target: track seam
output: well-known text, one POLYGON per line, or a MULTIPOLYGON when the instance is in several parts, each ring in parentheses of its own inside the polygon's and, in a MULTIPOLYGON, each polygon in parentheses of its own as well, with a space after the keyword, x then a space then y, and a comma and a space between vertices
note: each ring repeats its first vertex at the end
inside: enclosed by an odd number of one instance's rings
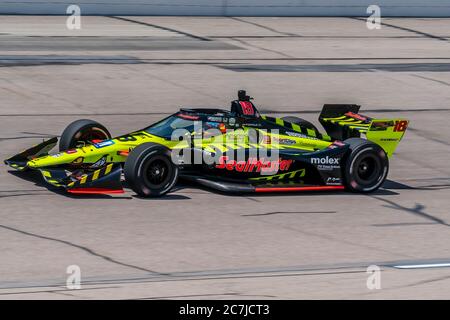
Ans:
POLYGON ((213 40, 203 37, 199 36, 189 33, 185 32, 175 29, 154 24, 144 22, 137 20, 135 20, 118 16, 104 16, 107 18, 115 19, 124 21, 137 24, 146 26, 158 29, 175 33, 189 37, 197 40, 206 41, 211 41, 213 40))

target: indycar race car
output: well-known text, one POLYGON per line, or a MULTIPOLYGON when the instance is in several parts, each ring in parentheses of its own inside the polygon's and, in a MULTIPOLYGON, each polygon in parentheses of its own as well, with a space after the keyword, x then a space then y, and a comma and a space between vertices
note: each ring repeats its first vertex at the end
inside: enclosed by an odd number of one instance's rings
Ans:
POLYGON ((388 174, 389 160, 408 127, 408 119, 376 119, 358 114, 360 106, 352 104, 325 104, 318 119, 327 133, 322 133, 311 123, 303 119, 291 116, 280 118, 261 115, 244 90, 239 90, 237 100, 232 101, 230 110, 185 108, 144 129, 114 138, 104 126, 95 121, 83 119, 71 123, 63 132, 60 139, 58 153, 48 154, 59 140, 55 137, 41 143, 6 160, 5 164, 17 170, 39 170, 47 183, 74 194, 99 194, 122 193, 124 182, 140 196, 147 197, 161 196, 167 193, 176 185, 178 178, 188 180, 219 191, 236 193, 329 190, 346 190, 365 193, 375 191, 382 185, 388 174))

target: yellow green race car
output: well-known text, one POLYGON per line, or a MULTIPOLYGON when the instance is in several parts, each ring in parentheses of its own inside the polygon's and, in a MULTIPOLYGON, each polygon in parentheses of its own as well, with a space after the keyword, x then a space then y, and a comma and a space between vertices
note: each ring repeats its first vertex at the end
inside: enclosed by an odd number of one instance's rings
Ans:
POLYGON ((232 101, 230 110, 214 109, 184 109, 144 129, 114 138, 104 126, 95 121, 84 119, 71 123, 61 135, 58 153, 49 154, 59 141, 55 137, 5 160, 5 164, 19 171, 39 170, 46 182, 74 194, 97 194, 122 193, 124 182, 139 195, 144 197, 161 196, 169 192, 176 184, 179 178, 195 182, 218 191, 235 193, 308 191, 319 190, 347 190, 355 192, 373 192, 381 186, 388 174, 389 160, 408 127, 408 119, 373 119, 358 113, 360 106, 339 104, 324 105, 319 120, 327 133, 321 133, 311 122, 293 116, 278 118, 261 115, 244 90, 239 90, 237 100, 232 101))

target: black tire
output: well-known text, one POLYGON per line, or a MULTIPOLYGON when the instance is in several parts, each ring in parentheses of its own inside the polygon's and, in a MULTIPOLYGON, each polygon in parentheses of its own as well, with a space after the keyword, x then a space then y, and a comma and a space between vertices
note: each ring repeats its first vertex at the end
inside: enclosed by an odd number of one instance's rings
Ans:
POLYGON ((346 188, 351 191, 354 192, 366 193, 375 191, 382 185, 386 178, 389 170, 389 163, 388 158, 384 150, 378 145, 372 142, 359 138, 350 138, 344 141, 344 142, 350 145, 348 156, 345 159, 345 163, 343 167, 344 173, 344 180, 346 188))
POLYGON ((304 119, 298 117, 292 116, 285 116, 287 117, 283 117, 282 120, 292 123, 300 125, 300 126, 308 128, 318 132, 318 131, 314 124, 304 119))
POLYGON ((162 145, 154 143, 144 143, 131 151, 124 165, 124 173, 126 181, 134 192, 143 197, 159 197, 169 192, 176 183, 178 178, 178 167, 172 162, 170 150, 162 145))
POLYGON ((59 144, 59 151, 63 151, 74 148, 82 146, 83 142, 85 144, 93 140, 106 140, 111 139, 111 135, 107 129, 102 125, 95 121, 87 119, 80 119, 69 124, 63 132, 59 144))

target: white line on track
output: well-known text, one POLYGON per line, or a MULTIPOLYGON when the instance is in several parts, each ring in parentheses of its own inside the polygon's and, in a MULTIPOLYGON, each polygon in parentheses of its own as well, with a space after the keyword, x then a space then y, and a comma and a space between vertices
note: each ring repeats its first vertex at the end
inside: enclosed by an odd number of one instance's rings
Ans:
POLYGON ((397 265, 392 267, 394 267, 400 269, 410 269, 429 268, 435 268, 450 267, 450 263, 437 263, 433 264, 425 264, 407 265, 397 265))

